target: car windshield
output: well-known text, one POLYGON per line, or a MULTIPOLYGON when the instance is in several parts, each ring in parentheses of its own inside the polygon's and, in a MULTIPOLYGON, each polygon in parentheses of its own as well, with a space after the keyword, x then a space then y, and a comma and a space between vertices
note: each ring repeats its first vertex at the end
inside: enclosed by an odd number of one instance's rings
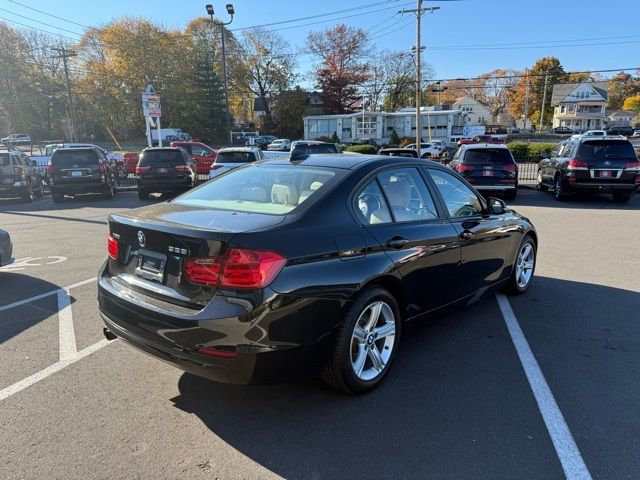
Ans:
POLYGON ((297 144, 294 149, 295 154, 314 154, 335 153, 339 153, 339 152, 335 144, 297 144))
POLYGON ((140 166, 145 166, 161 164, 171 166, 183 165, 185 162, 181 152, 176 150, 152 150, 143 152, 140 158, 139 163, 140 166))
POLYGON ((249 163, 257 160, 253 152, 239 152, 219 152, 215 163, 249 163))
POLYGON ((504 164, 513 163, 513 160, 508 149, 504 148, 497 149, 469 149, 464 156, 463 161, 464 163, 475 164, 493 163, 504 164))
POLYGON ((173 201, 178 204, 212 209, 275 215, 285 215, 303 203, 314 201, 326 191, 330 185, 343 175, 344 170, 293 165, 272 165, 257 164, 235 169, 210 181, 203 185, 182 195, 173 201))
POLYGON ((80 150, 64 150, 58 149, 52 154, 51 163, 57 167, 62 168, 76 168, 76 166, 98 165, 98 157, 96 152, 92 150, 88 150, 84 151, 80 150))
POLYGON ((10 157, 9 153, 3 152, 1 152, 0 155, 0 165, 3 166, 9 166, 10 164, 10 157))
POLYGON ((587 141, 580 144, 577 155, 582 158, 588 160, 597 160, 609 158, 635 158, 635 153, 632 145, 630 142, 623 140, 614 141, 613 139, 608 141, 587 141))

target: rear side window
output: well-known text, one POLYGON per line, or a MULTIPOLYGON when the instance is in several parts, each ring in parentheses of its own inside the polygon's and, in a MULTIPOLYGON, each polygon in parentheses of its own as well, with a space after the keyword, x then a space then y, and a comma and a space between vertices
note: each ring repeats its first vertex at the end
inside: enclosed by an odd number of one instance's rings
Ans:
POLYGON ((392 218, 390 212, 383 194, 375 178, 365 186, 356 196, 356 205, 357 211, 363 223, 372 225, 375 224, 392 223, 392 218))
POLYGON ((514 163, 514 161, 509 150, 505 148, 498 148, 494 149, 485 148, 483 149, 468 149, 465 154, 463 159, 463 163, 468 164, 509 164, 514 163))
POLYGON ((139 163, 140 166, 162 165, 173 166, 183 165, 186 163, 181 151, 177 150, 152 150, 143 152, 140 158, 139 163))
POLYGON ((51 164, 59 168, 76 168, 82 166, 93 166, 98 165, 99 161, 97 153, 93 150, 88 150, 84 151, 80 150, 62 150, 58 149, 53 154, 51 158, 51 164))
POLYGON ((10 166, 11 164, 10 156, 9 153, 0 153, 0 166, 10 166))
POLYGON ((216 163, 250 163, 256 161, 255 156, 253 152, 223 152, 219 153, 216 159, 216 163))
POLYGON ((586 141, 580 144, 578 151, 578 155, 581 159, 590 160, 602 160, 610 158, 635 158, 635 153, 632 144, 627 141, 621 140, 613 141, 586 141))

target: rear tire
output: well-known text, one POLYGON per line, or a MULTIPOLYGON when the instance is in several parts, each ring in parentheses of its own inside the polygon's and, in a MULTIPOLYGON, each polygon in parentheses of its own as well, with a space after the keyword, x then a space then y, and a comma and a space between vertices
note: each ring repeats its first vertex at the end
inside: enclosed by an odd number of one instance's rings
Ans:
POLYGON ((504 199, 507 200, 515 200, 517 195, 517 189, 513 189, 515 190, 508 190, 504 192, 504 199))
POLYGON ((537 248, 535 242, 531 236, 526 235, 518 248, 517 254, 514 262, 511 275, 504 289, 506 293, 517 295, 524 293, 529 287, 533 279, 537 257, 537 248))
POLYGON ((35 197, 31 181, 29 179, 27 182, 27 190, 24 197, 25 200, 30 203, 33 202, 35 197))
POLYGON ((630 200, 632 195, 631 194, 621 193, 613 193, 613 201, 617 203, 626 203, 630 200))
POLYGON ((142 189, 138 189, 138 196, 140 200, 148 200, 149 194, 149 193, 142 189))
POLYGON ((56 193, 52 193, 51 196, 54 203, 60 203, 64 201, 64 194, 56 193))
POLYGON ((537 178, 536 187, 538 191, 544 192, 548 191, 548 187, 545 185, 543 183, 542 171, 540 170, 539 169, 537 176, 537 178))
POLYGON ((110 186, 108 190, 103 195, 105 199, 109 200, 114 198, 115 194, 115 187, 111 186, 110 186))
POLYGON ((322 379, 331 386, 351 394, 364 394, 376 388, 384 379, 390 369, 399 345, 401 333, 401 316, 396 300, 387 290, 379 287, 373 287, 365 290, 356 298, 346 313, 343 321, 337 332, 331 358, 322 373, 322 379))
POLYGON ((557 175, 555 181, 554 196, 555 200, 559 201, 563 201, 567 199, 568 195, 565 191, 562 180, 560 175, 557 175))

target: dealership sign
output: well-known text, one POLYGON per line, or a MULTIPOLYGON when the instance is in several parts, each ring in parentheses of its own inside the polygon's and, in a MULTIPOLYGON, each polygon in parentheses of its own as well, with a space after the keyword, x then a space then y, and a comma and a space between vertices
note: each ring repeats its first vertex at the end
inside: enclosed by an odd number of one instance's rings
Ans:
POLYGON ((148 117, 156 118, 161 116, 161 111, 160 96, 154 92, 152 85, 148 85, 146 91, 140 95, 142 95, 142 102, 143 116, 148 117))

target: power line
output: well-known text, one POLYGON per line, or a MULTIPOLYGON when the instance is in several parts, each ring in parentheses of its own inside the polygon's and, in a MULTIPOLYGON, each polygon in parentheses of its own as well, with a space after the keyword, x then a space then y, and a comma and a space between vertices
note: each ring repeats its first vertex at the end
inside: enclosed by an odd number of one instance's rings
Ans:
POLYGON ((62 28, 30 17, 20 14, 14 12, 0 7, 0 11, 2 11, 10 14, 16 16, 47 26, 52 27, 58 30, 63 31, 77 35, 82 36, 83 34, 73 31, 62 28))

